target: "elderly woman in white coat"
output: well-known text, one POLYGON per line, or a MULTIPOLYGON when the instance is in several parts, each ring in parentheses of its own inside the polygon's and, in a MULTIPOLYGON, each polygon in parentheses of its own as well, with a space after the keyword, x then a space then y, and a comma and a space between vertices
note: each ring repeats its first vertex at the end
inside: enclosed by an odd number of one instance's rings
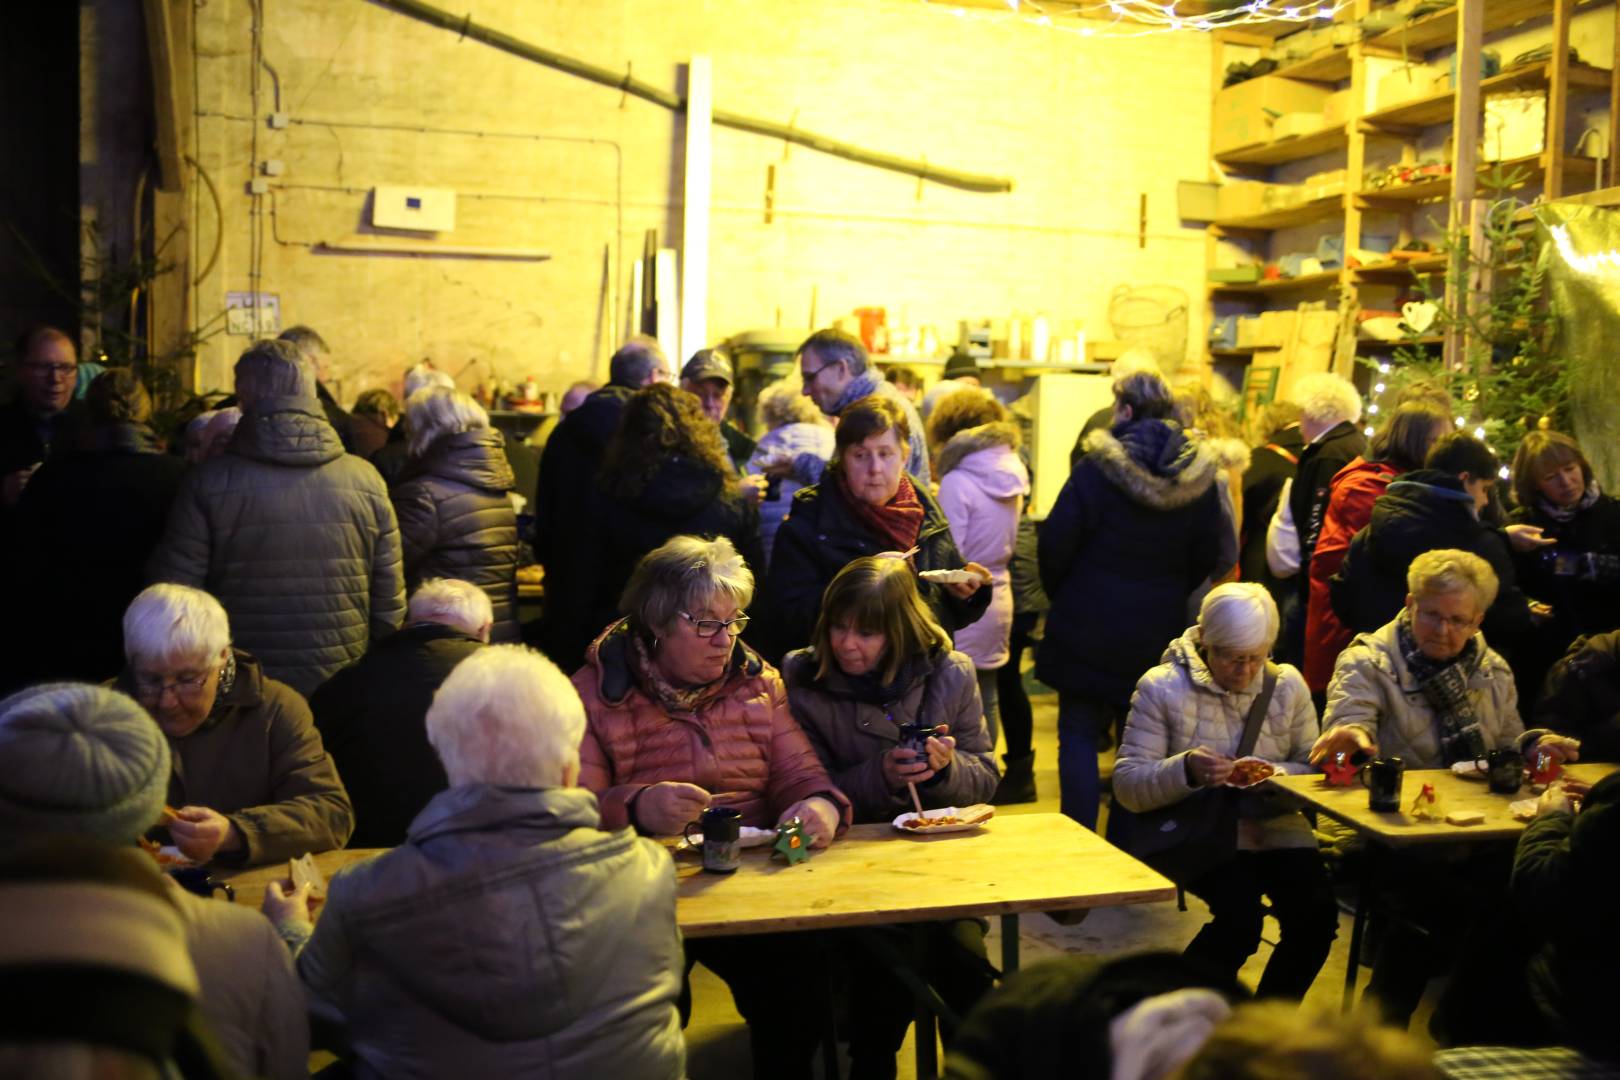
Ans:
MULTIPOLYGON (((1143 813, 1174 805, 1201 790, 1225 784, 1231 775, 1250 710, 1263 690, 1268 658, 1280 628, 1276 604, 1264 587, 1248 582, 1217 586, 1203 600, 1197 624, 1169 644, 1161 664, 1143 675, 1133 696, 1113 777, 1114 799, 1128 810, 1143 813)), ((1337 929, 1337 906, 1308 821, 1298 812, 1269 805, 1260 796, 1245 794, 1239 800, 1236 845, 1228 857, 1181 884, 1207 902, 1212 917, 1184 952, 1186 957, 1225 977, 1234 977, 1259 944, 1263 918, 1262 897, 1268 897, 1282 933, 1257 989, 1260 995, 1302 999, 1327 956, 1337 929)), ((1316 714, 1302 676, 1293 666, 1278 665, 1273 692, 1251 753, 1287 773, 1306 773, 1308 755, 1317 731, 1316 714)))

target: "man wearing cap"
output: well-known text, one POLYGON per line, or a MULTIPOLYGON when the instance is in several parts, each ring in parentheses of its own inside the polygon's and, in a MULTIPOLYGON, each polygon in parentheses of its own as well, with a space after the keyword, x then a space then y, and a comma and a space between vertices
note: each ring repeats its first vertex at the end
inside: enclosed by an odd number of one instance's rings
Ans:
POLYGON ((964 388, 981 386, 981 382, 977 360, 964 349, 958 348, 947 361, 938 382, 926 392, 920 406, 920 413, 925 422, 929 419, 935 406, 944 396, 964 388))
POLYGON ((756 446, 755 440, 729 422, 727 416, 733 393, 733 371, 728 355, 718 348, 706 348, 694 353, 681 372, 681 387, 699 398, 705 413, 719 425, 730 458, 740 474, 746 471, 746 464, 756 446))
MULTIPOLYGON (((170 745, 154 720, 132 699, 112 689, 83 684, 55 683, 29 688, 0 702, 0 812, 0 835, 28 838, 83 837, 133 851, 138 838, 162 820, 171 771, 170 745)), ((309 1040, 304 998, 285 947, 268 921, 253 911, 188 893, 170 875, 162 875, 163 890, 178 909, 200 990, 198 1003, 229 1062, 241 1076, 306 1077, 309 1040)), ((25 921, 13 929, 31 930, 25 921)))

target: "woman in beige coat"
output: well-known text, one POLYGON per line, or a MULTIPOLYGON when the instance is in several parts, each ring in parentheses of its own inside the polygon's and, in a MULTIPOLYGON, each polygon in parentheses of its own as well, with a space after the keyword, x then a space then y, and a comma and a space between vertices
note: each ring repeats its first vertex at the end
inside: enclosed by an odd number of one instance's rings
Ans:
MULTIPOLYGON (((892 557, 863 557, 846 565, 826 588, 811 647, 789 653, 783 662, 789 705, 834 782, 853 804, 856 823, 886 823, 911 806, 911 784, 924 807, 964 806, 989 800, 998 782, 972 660, 956 651, 920 596, 909 563, 892 557), (901 746, 901 724, 933 725, 923 752, 901 746)), ((852 989, 851 1076, 894 1076, 895 1060, 913 1014, 909 994, 883 961, 851 942, 852 989)), ((991 987, 993 975, 985 958, 984 929, 976 920, 957 920, 913 927, 928 945, 924 975, 961 1016, 991 987)), ((898 927, 872 929, 894 937, 897 948, 907 949, 910 936, 898 927)))
MULTIPOLYGON (((1204 789, 1218 788, 1230 778, 1251 707, 1263 689, 1267 660, 1280 628, 1276 604, 1264 587, 1251 583, 1231 583, 1211 589, 1202 602, 1198 623, 1169 644, 1162 663, 1142 676, 1133 696, 1112 781, 1114 799, 1129 811, 1143 813, 1174 805, 1204 789)), ((1309 825, 1300 812, 1275 807, 1248 793, 1239 801, 1236 844, 1229 857, 1181 884, 1208 903, 1212 917, 1186 949, 1185 956, 1224 976, 1234 977, 1259 944, 1263 918, 1262 897, 1269 897, 1282 934, 1258 986, 1259 995, 1302 998, 1325 960, 1337 931, 1337 907, 1309 825)), ((1317 730, 1316 714, 1302 676, 1293 666, 1279 665, 1274 689, 1251 753, 1283 772, 1302 773, 1317 730)))

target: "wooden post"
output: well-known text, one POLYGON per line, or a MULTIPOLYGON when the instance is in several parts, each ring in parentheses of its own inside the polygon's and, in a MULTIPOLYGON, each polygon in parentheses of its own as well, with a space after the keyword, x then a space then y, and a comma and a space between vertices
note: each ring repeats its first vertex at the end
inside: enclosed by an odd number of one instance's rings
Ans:
POLYGON ((1565 165, 1565 129, 1569 80, 1569 36, 1574 0, 1555 0, 1552 49, 1549 71, 1545 145, 1542 156, 1545 174, 1544 187, 1545 197, 1550 201, 1558 198, 1563 192, 1565 165))
MULTIPOLYGON (((172 356, 189 339, 193 320, 193 215, 185 147, 191 140, 194 109, 191 42, 194 31, 194 5, 183 0, 143 0, 147 45, 151 68, 157 165, 150 216, 155 257, 165 271, 152 278, 147 295, 147 339, 152 357, 172 356)), ((195 357, 175 360, 175 371, 184 387, 197 390, 195 357)))
POLYGON ((684 184, 682 220, 680 280, 681 287, 679 343, 671 360, 677 372, 693 353, 707 345, 707 290, 709 265, 710 211, 712 184, 712 66, 709 56, 695 56, 689 61, 685 126, 684 184))
MULTIPOLYGON (((1354 272, 1349 266, 1351 253, 1361 248, 1363 208, 1356 194, 1367 186, 1365 175, 1367 136, 1361 129, 1360 119, 1366 110, 1367 82, 1365 46, 1358 40, 1349 49, 1351 72, 1349 93, 1350 105, 1347 116, 1348 134, 1345 192, 1343 198, 1344 262, 1339 271, 1338 301, 1340 318, 1331 370, 1346 378, 1353 378, 1355 373, 1355 323, 1352 311, 1355 282, 1354 272)), ((1371 11, 1371 0, 1356 0, 1351 15, 1356 21, 1365 18, 1371 11)))
POLYGON ((169 192, 182 192, 186 186, 182 147, 192 113, 189 38, 191 5, 177 3, 173 0, 144 0, 146 35, 151 67, 158 165, 157 189, 169 192))
MULTIPOLYGON (((1451 199, 1449 213, 1449 232, 1452 237, 1469 236, 1469 254, 1475 252, 1472 239, 1478 232, 1474 225, 1480 126, 1480 61, 1483 45, 1485 0, 1459 0, 1456 85, 1454 89, 1453 134, 1454 153, 1451 199)), ((1460 263, 1454 253, 1452 268, 1447 275, 1447 307, 1467 313, 1473 300, 1472 284, 1474 277, 1470 263, 1460 263)), ((1448 329, 1444 346, 1444 361, 1448 371, 1457 371, 1465 365, 1468 343, 1464 325, 1455 325, 1448 329)))
POLYGON ((1609 133, 1605 154, 1608 173, 1607 179, 1601 176, 1597 178, 1596 186, 1599 190, 1606 186, 1620 186, 1620 166, 1617 162, 1617 148, 1620 144, 1620 18, 1616 18, 1614 45, 1611 57, 1611 75, 1609 105, 1609 133))

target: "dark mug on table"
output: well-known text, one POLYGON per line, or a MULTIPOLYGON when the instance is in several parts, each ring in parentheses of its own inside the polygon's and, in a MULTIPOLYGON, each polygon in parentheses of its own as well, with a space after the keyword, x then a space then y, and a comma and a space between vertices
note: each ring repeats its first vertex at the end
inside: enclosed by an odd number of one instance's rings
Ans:
POLYGON ((1475 762, 1479 765, 1483 765, 1490 791, 1501 794, 1513 794, 1518 792, 1522 786, 1525 762, 1523 756, 1514 748, 1499 748, 1488 751, 1484 757, 1475 762))
POLYGON ((740 844, 741 812, 735 808, 727 806, 711 806, 703 811, 699 820, 685 825, 684 834, 688 842, 695 845, 699 842, 692 837, 692 831, 695 827, 701 831, 701 856, 704 870, 719 873, 735 872, 741 864, 740 844))
POLYGON ((234 902, 235 898, 234 889, 229 884, 218 881, 211 877, 206 867, 195 866, 171 868, 167 871, 181 887, 189 892, 205 897, 210 897, 217 892, 223 892, 227 900, 234 902))
POLYGON ((1381 812, 1399 811, 1404 770, 1404 760, 1399 757, 1379 757, 1368 762, 1361 771, 1361 781, 1369 790, 1369 810, 1381 812))

